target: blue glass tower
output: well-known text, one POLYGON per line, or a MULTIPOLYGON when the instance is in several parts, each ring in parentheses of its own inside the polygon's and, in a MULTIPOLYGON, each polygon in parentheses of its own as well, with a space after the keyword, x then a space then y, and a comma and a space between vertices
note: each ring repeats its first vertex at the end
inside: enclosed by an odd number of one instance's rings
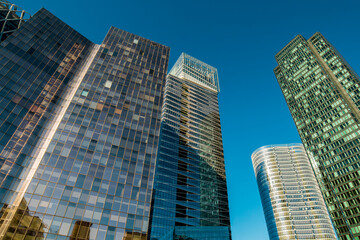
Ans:
POLYGON ((159 140, 161 108, 169 53, 169 48, 136 35, 112 27, 101 45, 94 44, 47 11, 43 8, 0 44, 0 239, 80 239, 85 240, 146 239, 147 235, 155 165, 159 140))
POLYGON ((183 53, 173 67, 166 79, 164 102, 162 110, 162 118, 161 133, 154 185, 149 234, 151 240, 186 239, 203 240, 218 240, 231 239, 229 214, 224 160, 218 102, 217 96, 219 92, 219 86, 217 69, 188 55, 183 53))

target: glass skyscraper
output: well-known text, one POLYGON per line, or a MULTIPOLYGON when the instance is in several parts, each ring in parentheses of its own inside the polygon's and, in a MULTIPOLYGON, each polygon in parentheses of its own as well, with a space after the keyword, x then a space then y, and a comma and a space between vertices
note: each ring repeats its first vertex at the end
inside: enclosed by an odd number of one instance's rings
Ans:
POLYGON ((287 145, 275 145, 265 146, 258 149, 252 154, 252 160, 256 178, 258 185, 268 230, 270 240, 289 239, 324 239, 332 240, 336 238, 326 206, 309 160, 306 154, 305 150, 301 144, 291 144, 287 145))
POLYGON ((147 239, 154 174, 159 138, 162 100, 170 48, 113 27, 109 31, 101 45, 97 45, 88 40, 46 10, 42 9, 2 42, 0 49, 0 239, 55 239, 59 240, 92 239, 104 240, 121 239, 147 239))
POLYGON ((226 179, 217 94, 219 93, 219 85, 217 69, 188 55, 183 53, 172 68, 166 79, 164 102, 162 109, 162 118, 160 139, 154 186, 149 233, 151 240, 187 239, 198 240, 220 240, 231 239, 226 179))
POLYGON ((274 71, 308 155, 312 160, 312 166, 314 170, 334 225, 341 240, 360 239, 360 193, 359 189, 360 181, 360 131, 359 127, 360 115, 360 80, 358 76, 335 49, 320 33, 316 33, 308 41, 301 36, 296 37, 275 56, 278 64, 274 71))

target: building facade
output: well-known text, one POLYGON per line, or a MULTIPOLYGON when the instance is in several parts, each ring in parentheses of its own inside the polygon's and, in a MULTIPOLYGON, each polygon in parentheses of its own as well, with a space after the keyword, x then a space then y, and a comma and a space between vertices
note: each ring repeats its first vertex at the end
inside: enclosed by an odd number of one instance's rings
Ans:
POLYGON ((78 33, 46 10, 42 9, 2 42, 0 48, 0 210, 0 239, 96 239, 100 240, 125 239, 147 239, 155 165, 159 140, 161 109, 170 48, 113 27, 109 31, 101 45, 96 45, 78 33))
POLYGON ((319 32, 307 40, 300 36, 296 37, 275 56, 278 64, 274 71, 299 133, 305 148, 309 157, 313 159, 312 165, 319 183, 324 198, 339 237, 344 240, 353 239, 360 239, 360 193, 359 189, 360 181, 359 169, 360 165, 360 132, 359 128, 360 114, 359 110, 360 104, 360 81, 357 75, 336 50, 319 32))
POLYGON ((290 144, 288 145, 275 145, 265 146, 258 149, 252 154, 252 160, 268 230, 270 240, 289 239, 337 239, 324 201, 319 186, 304 148, 301 144, 290 144))
POLYGON ((219 112, 218 101, 219 86, 217 69, 206 64, 188 55, 183 53, 172 68, 166 79, 164 103, 162 110, 162 119, 158 158, 156 167, 149 233, 151 240, 185 239, 202 240, 220 240, 231 239, 226 179, 219 112))

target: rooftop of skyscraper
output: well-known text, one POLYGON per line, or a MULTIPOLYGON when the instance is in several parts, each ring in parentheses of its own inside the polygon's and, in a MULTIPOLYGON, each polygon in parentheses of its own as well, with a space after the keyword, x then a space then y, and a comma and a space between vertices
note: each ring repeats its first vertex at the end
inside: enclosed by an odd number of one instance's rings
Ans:
POLYGON ((189 55, 183 52, 174 65, 168 73, 177 77, 189 80, 202 86, 218 92, 220 91, 220 89, 217 69, 189 55))

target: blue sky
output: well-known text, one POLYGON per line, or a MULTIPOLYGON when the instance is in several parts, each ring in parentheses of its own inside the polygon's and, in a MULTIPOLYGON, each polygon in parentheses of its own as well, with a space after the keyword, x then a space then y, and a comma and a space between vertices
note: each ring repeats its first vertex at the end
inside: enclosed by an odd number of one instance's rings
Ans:
POLYGON ((360 47, 359 15, 360 2, 355 0, 332 1, 334 0, 315 0, 292 1, 286 0, 273 1, 265 0, 244 1, 184 0, 180 1, 162 0, 105 0, 101 1, 89 0, 12 0, 17 4, 33 14, 40 8, 44 7, 95 43, 101 43, 111 25, 171 47, 169 69, 174 64, 181 52, 185 52, 217 68, 219 73, 221 91, 219 97, 229 195, 233 240, 256 240, 269 239, 251 161, 251 155, 254 150, 264 145, 301 142, 283 96, 272 70, 276 65, 274 55, 299 33, 307 38, 319 30, 337 49, 355 70, 360 73, 359 59, 360 47))

